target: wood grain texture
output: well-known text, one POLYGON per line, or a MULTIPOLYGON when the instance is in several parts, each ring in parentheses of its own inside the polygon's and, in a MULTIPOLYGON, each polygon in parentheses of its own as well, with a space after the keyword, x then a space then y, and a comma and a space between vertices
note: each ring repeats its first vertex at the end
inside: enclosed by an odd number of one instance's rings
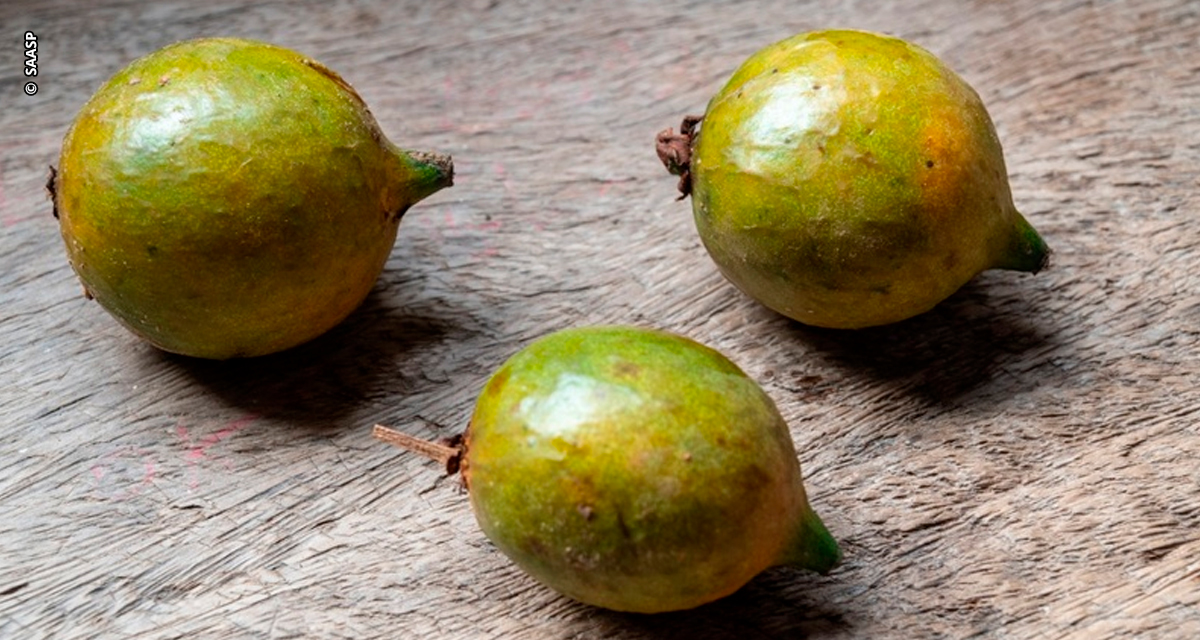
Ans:
POLYGON ((1186 0, 1086 1, 741 2, 352 1, 153 3, 52 1, 0 5, 8 32, 32 30, 39 36, 39 94, 25 97, 16 38, 0 59, 0 349, 0 638, 963 638, 1200 638, 1200 407, 1200 5, 1186 0), (329 334, 291 352, 251 361, 211 363, 164 355, 139 342, 82 296, 64 254, 42 185, 66 127, 92 91, 130 60, 176 40, 201 35, 250 36, 301 50, 337 70, 360 91, 394 142, 455 156, 458 184, 409 211, 387 269, 365 306, 329 334), (457 482, 445 479, 436 464, 373 440, 376 421, 436 439, 461 431, 487 373, 529 340, 559 328, 597 323, 651 325, 687 335, 724 351, 767 389, 793 428, 812 501, 844 548, 847 562, 827 577, 772 569, 728 599, 688 612, 647 617, 617 614, 570 602, 527 579, 482 537, 457 482), (928 314, 893 326, 854 332, 807 329, 759 307, 724 282, 698 242, 689 214, 652 150, 654 134, 703 107, 740 61, 760 47, 797 32, 834 25, 885 31, 932 49, 978 89, 998 126, 1017 204, 1056 251, 1042 274, 985 273, 928 314))

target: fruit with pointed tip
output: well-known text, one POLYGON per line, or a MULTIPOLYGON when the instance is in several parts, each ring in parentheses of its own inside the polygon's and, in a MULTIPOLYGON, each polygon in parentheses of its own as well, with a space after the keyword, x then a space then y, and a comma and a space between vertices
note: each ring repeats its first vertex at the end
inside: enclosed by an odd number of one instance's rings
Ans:
POLYGON ((808 503, 791 434, 769 396, 741 370, 719 352, 678 335, 640 328, 603 326, 563 330, 539 339, 511 357, 489 379, 479 397, 463 445, 463 453, 450 468, 460 467, 479 526, 498 548, 535 579, 579 601, 619 611, 659 612, 692 608, 730 594, 770 566, 790 565, 827 573, 841 560, 839 547, 808 503))
POLYGON ((723 274, 748 295, 780 313, 807 324, 835 328, 855 328, 892 323, 929 310, 983 270, 997 268, 1035 273, 1045 266, 1050 249, 1013 204, 1000 143, 981 98, 961 78, 928 51, 899 39, 861 31, 837 30, 802 34, 765 47, 745 61, 710 102, 703 117, 688 117, 680 134, 668 130, 658 134, 658 153, 670 172, 682 176, 680 191, 691 195, 695 223, 703 244, 723 274))
POLYGON ((166 351, 213 359, 269 354, 306 342, 336 325, 360 304, 376 281, 392 248, 401 217, 409 207, 453 182, 450 157, 403 151, 387 140, 361 97, 338 74, 299 53, 261 42, 230 38, 205 38, 177 43, 138 59, 112 77, 83 107, 64 138, 59 165, 50 185, 69 261, 89 294, 131 331, 166 351))

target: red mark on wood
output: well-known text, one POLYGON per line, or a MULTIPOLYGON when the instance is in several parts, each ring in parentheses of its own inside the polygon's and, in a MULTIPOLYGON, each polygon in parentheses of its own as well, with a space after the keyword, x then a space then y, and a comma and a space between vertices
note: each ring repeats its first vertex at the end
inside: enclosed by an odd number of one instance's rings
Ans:
POLYGON ((495 162, 493 165, 493 171, 498 177, 500 179, 506 195, 513 196, 514 190, 511 180, 508 177, 505 166, 499 162, 495 162))
MULTIPOLYGON (((176 428, 176 435, 185 445, 187 449, 183 457, 192 470, 189 486, 192 490, 199 486, 199 480, 196 474, 196 466, 202 461, 213 460, 210 456, 210 450, 217 445, 232 437, 258 419, 257 415, 249 414, 230 422, 220 429, 203 437, 195 442, 187 427, 181 423, 176 428)), ((229 467, 228 462, 224 466, 229 467)))
POLYGON ((96 494, 107 499, 120 501, 130 499, 139 495, 154 481, 157 474, 157 468, 150 451, 136 447, 130 446, 119 448, 101 457, 89 470, 96 494))

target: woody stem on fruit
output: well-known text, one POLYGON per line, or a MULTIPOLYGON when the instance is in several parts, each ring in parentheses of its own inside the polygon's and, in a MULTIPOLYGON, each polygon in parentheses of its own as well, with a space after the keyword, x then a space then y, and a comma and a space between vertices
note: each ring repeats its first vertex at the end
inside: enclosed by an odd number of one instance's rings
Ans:
POLYGON ((464 451, 461 435, 456 436, 438 441, 425 440, 390 428, 376 423, 373 428, 372 434, 375 438, 411 452, 415 452, 440 463, 446 470, 447 474, 453 475, 459 471, 464 451))
POLYGON ((680 176, 678 187, 681 194, 678 199, 682 200, 691 194, 692 183, 690 169, 690 161, 694 139, 698 133, 696 129, 705 116, 688 115, 683 118, 678 135, 670 128, 660 132, 656 138, 656 150, 660 160, 671 174, 680 176))

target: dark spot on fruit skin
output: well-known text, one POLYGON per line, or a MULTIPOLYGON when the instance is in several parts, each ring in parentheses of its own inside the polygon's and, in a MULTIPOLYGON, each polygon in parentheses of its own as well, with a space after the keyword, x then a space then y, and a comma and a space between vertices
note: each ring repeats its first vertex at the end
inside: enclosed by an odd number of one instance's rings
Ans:
POLYGON ((486 386, 485 393, 492 395, 497 395, 501 393, 510 375, 510 370, 507 368, 502 368, 495 374, 486 386))
POLYGON ((933 168, 935 164, 933 160, 927 160, 925 164, 926 168, 933 168))
POLYGON ((538 538, 534 537, 530 537, 525 540, 525 548, 533 555, 540 557, 548 557, 550 548, 538 538))
POLYGON ((623 513, 618 509, 616 513, 617 517, 617 523, 623 537, 627 540, 632 540, 632 534, 624 518, 623 513))
POLYGON ((766 487, 771 485, 772 477, 770 473, 758 465, 751 465, 745 469, 743 474, 739 475, 737 479, 737 484, 743 495, 756 495, 766 487))
POLYGON ((159 248, 154 245, 149 245, 146 249, 148 255, 152 257, 156 256, 159 252, 159 248))
POLYGON ((640 367, 632 362, 624 361, 615 364, 614 371, 618 376, 627 377, 635 377, 640 371, 640 367))

